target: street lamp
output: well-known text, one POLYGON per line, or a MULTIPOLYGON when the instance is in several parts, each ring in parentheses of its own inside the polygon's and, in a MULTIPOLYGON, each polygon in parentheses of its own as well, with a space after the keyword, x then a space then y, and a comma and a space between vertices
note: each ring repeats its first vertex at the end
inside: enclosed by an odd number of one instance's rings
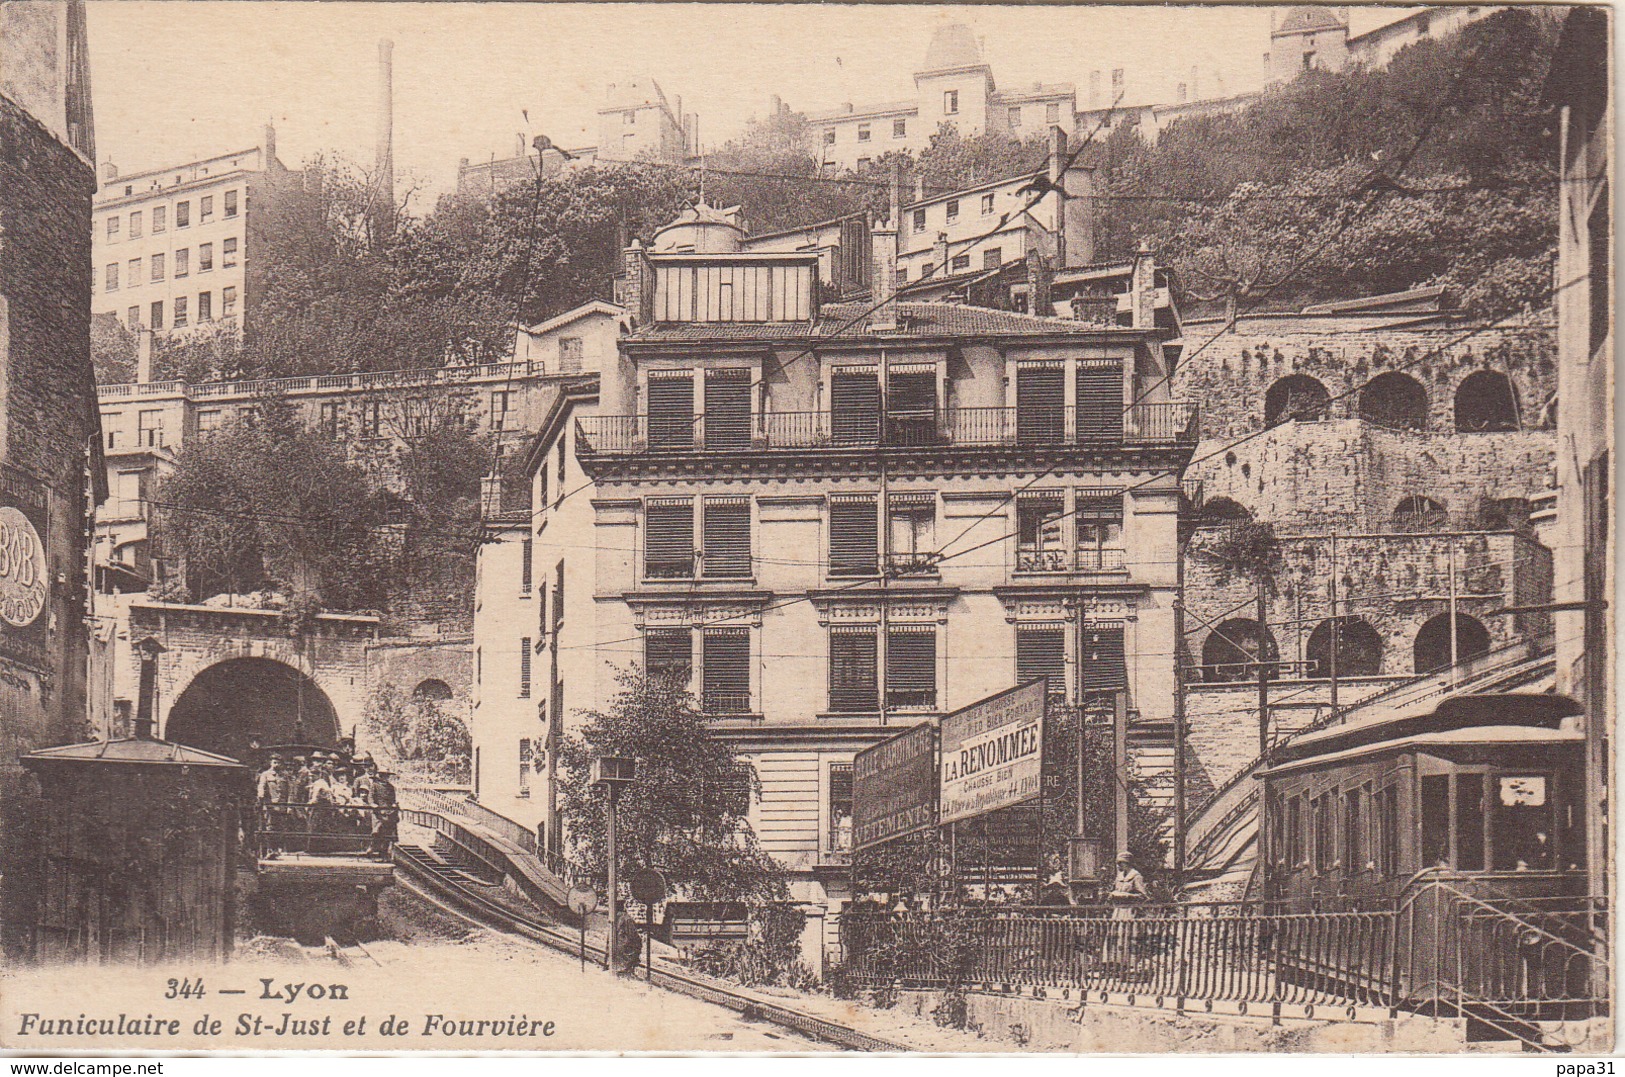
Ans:
POLYGON ((618 902, 616 805, 621 789, 636 779, 636 760, 628 757, 600 756, 592 762, 591 785, 604 791, 606 804, 606 838, 608 853, 608 906, 608 927, 606 947, 606 968, 613 973, 618 911, 618 902))

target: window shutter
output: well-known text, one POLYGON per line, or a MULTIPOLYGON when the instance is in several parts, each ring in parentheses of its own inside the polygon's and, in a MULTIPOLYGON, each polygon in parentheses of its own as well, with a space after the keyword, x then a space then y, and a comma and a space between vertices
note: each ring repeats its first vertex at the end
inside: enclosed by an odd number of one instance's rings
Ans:
POLYGON ((932 709, 936 704, 936 631, 934 626, 894 626, 889 630, 886 661, 887 707, 932 709))
POLYGON ((534 543, 532 539, 526 539, 522 541, 521 560, 521 570, 520 593, 528 597, 533 588, 533 559, 534 543))
POLYGON ((532 673, 532 641, 530 637, 521 637, 520 644, 519 698, 529 698, 531 693, 532 673))
POLYGON ((746 714, 751 710, 750 679, 750 637, 747 629, 708 630, 703 634, 702 677, 703 709, 706 714, 746 714))
POLYGON ((1060 443, 1064 438, 1064 369, 1058 366, 1022 367, 1017 370, 1017 440, 1022 443, 1060 443))
POLYGON ((876 574, 878 559, 878 515, 877 500, 871 497, 832 499, 829 508, 830 530, 830 576, 859 576, 876 574))
POLYGON ((1086 364, 1078 367, 1076 376, 1077 434, 1079 440, 1121 440, 1123 432, 1124 395, 1123 388, 1123 371, 1119 366, 1086 364))
POLYGON ((692 375, 686 372, 680 376, 651 376, 648 385, 648 439, 650 450, 683 451, 694 448, 694 403, 692 375))
POLYGON ((937 379, 933 368, 923 371, 892 372, 889 376, 887 400, 888 422, 888 443, 904 445, 930 444, 936 440, 937 379))
POLYGON ((1048 694, 1065 696, 1065 628, 1019 628, 1016 634, 1016 681, 1019 686, 1044 676, 1048 678, 1048 694))
POLYGON ((1080 663, 1084 696, 1119 691, 1127 687, 1123 626, 1090 625, 1084 629, 1084 654, 1080 663))
POLYGON ((532 770, 533 752, 532 742, 530 738, 520 738, 518 748, 519 769, 518 774, 518 794, 523 797, 530 795, 530 775, 532 770))
POLYGON ((829 766, 829 829, 828 851, 836 853, 850 852, 851 846, 854 797, 854 768, 852 764, 837 763, 829 766))
POLYGON ((705 380, 704 397, 705 402, 704 445, 707 450, 746 450, 750 449, 751 391, 752 387, 751 372, 747 369, 708 370, 705 380))
POLYGON ((692 502, 688 499, 652 500, 646 506, 645 576, 651 579, 690 578, 693 574, 694 544, 692 502))
POLYGON ((738 578, 752 576, 750 504, 747 498, 714 498, 705 500, 703 526, 703 572, 706 577, 738 578))
POLYGON ((878 440, 879 426, 880 396, 878 376, 874 373, 835 372, 831 378, 831 433, 835 444, 873 444, 878 440))
POLYGON ((830 639, 829 698, 830 710, 837 712, 871 712, 878 709, 877 634, 873 628, 833 630, 830 639))
POLYGON ((692 649, 691 630, 686 628, 671 629, 648 629, 645 634, 645 669, 650 676, 671 675, 686 683, 692 663, 692 649))

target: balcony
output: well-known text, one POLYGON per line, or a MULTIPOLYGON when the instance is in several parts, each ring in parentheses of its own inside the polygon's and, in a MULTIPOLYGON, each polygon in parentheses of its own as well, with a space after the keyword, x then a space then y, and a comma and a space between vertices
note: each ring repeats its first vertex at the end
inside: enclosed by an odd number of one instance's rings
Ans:
POLYGON ((749 437, 743 437, 738 417, 730 415, 708 432, 705 416, 677 423, 657 418, 652 425, 645 416, 600 416, 577 420, 579 451, 584 455, 641 455, 667 453, 716 453, 788 449, 944 448, 1189 445, 1199 438, 1199 408, 1195 403, 1180 402, 1138 404, 1122 412, 1090 406, 1023 410, 1015 408, 958 408, 943 412, 874 413, 780 412, 758 414, 749 422, 749 437))
POLYGON ((1062 547, 1049 548, 1021 548, 1017 550, 1015 572, 1021 574, 1120 573, 1126 571, 1125 549, 1109 547, 1084 547, 1070 550, 1062 547))
POLYGON ((708 689, 702 692, 701 707, 702 711, 706 716, 714 718, 748 716, 752 714, 751 697, 749 691, 725 691, 708 689))

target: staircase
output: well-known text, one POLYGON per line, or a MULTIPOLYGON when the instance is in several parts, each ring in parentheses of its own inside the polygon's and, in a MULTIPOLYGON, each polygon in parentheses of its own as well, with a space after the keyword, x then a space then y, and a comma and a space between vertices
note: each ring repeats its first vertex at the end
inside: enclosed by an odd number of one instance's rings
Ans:
MULTIPOLYGON (((1543 636, 1502 647, 1445 669, 1422 675, 1383 691, 1341 711, 1299 729, 1284 740, 1340 722, 1356 721, 1377 709, 1390 710, 1414 708, 1449 695, 1512 691, 1534 684, 1555 672, 1552 636, 1543 636)), ((1190 815, 1187 832, 1187 879, 1208 886, 1223 881, 1243 882, 1251 873, 1256 853, 1259 784, 1255 779, 1264 762, 1260 756, 1241 769, 1190 815)))

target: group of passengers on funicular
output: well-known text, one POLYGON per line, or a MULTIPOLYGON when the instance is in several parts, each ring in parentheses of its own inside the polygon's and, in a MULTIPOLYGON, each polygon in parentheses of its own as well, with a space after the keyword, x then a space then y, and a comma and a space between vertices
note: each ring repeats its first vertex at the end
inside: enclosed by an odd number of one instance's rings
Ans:
POLYGON ((369 856, 388 860, 391 846, 398 836, 397 796, 391 773, 380 769, 370 755, 305 748, 274 750, 257 777, 257 801, 260 856, 271 859, 285 853, 369 856))

